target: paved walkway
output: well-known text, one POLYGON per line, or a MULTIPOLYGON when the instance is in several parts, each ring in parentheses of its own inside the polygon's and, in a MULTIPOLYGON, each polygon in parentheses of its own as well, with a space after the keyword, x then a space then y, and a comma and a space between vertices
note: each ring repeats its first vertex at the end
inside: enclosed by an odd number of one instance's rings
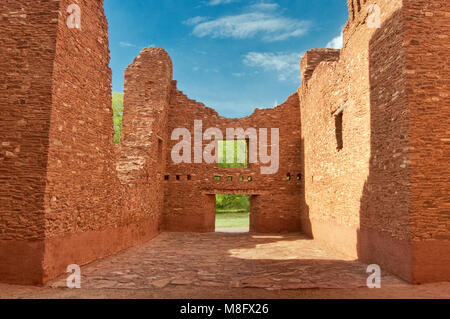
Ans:
MULTIPOLYGON (((367 266, 338 253, 328 250, 315 241, 299 235, 277 235, 273 236, 235 233, 194 234, 190 233, 164 233, 151 241, 82 267, 82 289, 158 289, 181 286, 193 289, 197 287, 213 287, 218 290, 233 288, 260 288, 270 291, 312 288, 351 288, 366 287, 367 273, 367 266)), ((387 273, 383 273, 382 283, 384 287, 406 286, 404 282, 387 273)), ((50 287, 61 288, 66 287, 66 275, 50 283, 50 287)))

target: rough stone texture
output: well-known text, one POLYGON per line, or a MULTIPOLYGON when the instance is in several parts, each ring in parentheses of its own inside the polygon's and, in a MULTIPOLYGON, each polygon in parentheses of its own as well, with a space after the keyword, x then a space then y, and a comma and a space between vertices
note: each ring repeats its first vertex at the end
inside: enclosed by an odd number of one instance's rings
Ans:
MULTIPOLYGON (((225 136, 227 128, 247 130, 249 128, 267 128, 269 133, 272 128, 280 128, 280 169, 276 174, 266 175, 261 173, 261 165, 268 166, 259 162, 248 165, 246 169, 234 168, 220 168, 217 163, 175 164, 171 158, 171 149, 179 140, 169 141, 167 171, 168 180, 165 181, 165 200, 163 230, 172 231, 191 231, 210 232, 215 230, 215 194, 250 194, 250 230, 260 232, 291 232, 300 230, 301 184, 301 166, 300 123, 298 117, 298 97, 295 93, 284 103, 276 108, 263 110, 257 109, 251 116, 240 119, 230 119, 219 116, 214 110, 206 107, 202 104, 187 98, 183 93, 178 91, 174 81, 172 90, 168 126, 168 131, 172 132, 175 128, 188 128, 192 137, 192 159, 194 159, 194 120, 202 120, 203 131, 209 128, 219 128, 225 136), (288 173, 292 176, 291 181, 286 180, 288 173), (220 177, 221 181, 216 181, 214 177, 220 177), (231 177, 232 181, 227 180, 231 177)), ((211 142, 203 141, 202 149, 211 142)), ((267 137, 270 145, 271 136, 267 137)))
POLYGON ((366 24, 368 1, 349 1, 350 19, 344 30, 344 45, 338 61, 330 62, 328 51, 313 51, 316 57, 309 68, 308 52, 302 65, 305 81, 299 90, 305 162, 305 206, 303 210, 302 228, 306 233, 366 262, 379 264, 385 269, 413 282, 449 280, 449 227, 448 200, 449 196, 448 135, 448 66, 437 57, 448 60, 449 47, 443 44, 448 39, 449 5, 447 1, 375 1, 381 8, 381 29, 371 29, 366 24), (334 113, 344 105, 343 118, 343 149, 337 150, 336 126, 334 113), (322 52, 324 61, 317 66, 317 56, 322 52), (308 69, 315 69, 312 75, 308 74, 308 69))
POLYGON ((57 29, 56 52, 54 60, 51 113, 49 137, 50 141, 47 158, 46 188, 44 197, 45 217, 45 250, 43 263, 44 273, 44 281, 63 271, 71 263, 83 264, 104 253, 102 248, 92 253, 101 244, 88 245, 84 242, 83 235, 104 230, 108 227, 118 225, 116 202, 118 196, 113 165, 113 145, 110 138, 114 134, 111 122, 111 72, 109 68, 109 57, 107 27, 107 22, 103 12, 103 3, 98 1, 76 1, 81 9, 81 29, 69 29, 66 23, 68 6, 74 2, 70 0, 59 1, 59 17, 57 29), (72 247, 68 252, 66 247, 72 247))
MULTIPOLYGON (((119 288, 160 290, 166 287, 187 286, 195 293, 197 287, 214 287, 219 291, 231 288, 240 289, 258 288, 274 291, 328 288, 350 288, 367 287, 367 266, 338 252, 330 250, 321 243, 304 236, 296 234, 280 235, 225 234, 221 233, 204 234, 186 233, 163 233, 152 241, 83 267, 81 285, 83 289, 115 289, 119 288)), ((390 274, 383 271, 381 282, 384 289, 391 287, 404 287, 410 285, 390 274)), ((66 275, 49 283, 52 288, 66 288, 66 275)))
MULTIPOLYGON (((84 264, 155 237, 162 230, 204 232, 214 232, 215 194, 251 194, 251 230, 257 232, 291 232, 299 230, 346 256, 381 265, 383 269, 414 283, 450 280, 449 263, 450 249, 449 128, 450 108, 448 96, 450 3, 445 0, 373 0, 381 9, 381 29, 367 27, 367 0, 348 0, 349 21, 344 30, 343 50, 319 49, 308 51, 300 64, 303 82, 298 91, 277 108, 255 111, 250 117, 228 120, 202 104, 187 98, 172 79, 172 62, 162 48, 145 48, 125 72, 125 108, 122 144, 114 147, 111 102, 111 78, 106 21, 102 1, 84 0, 29 1, 5 0, 0 5, 0 109, 2 113, 0 120, 0 282, 40 284, 64 272, 68 264, 84 264), (262 175, 259 164, 251 164, 245 169, 219 168, 217 164, 196 163, 175 165, 171 158, 173 128, 187 128, 194 137, 194 120, 202 120, 203 129, 214 127, 225 133, 226 128, 280 128, 280 169, 275 175, 262 175), (82 29, 69 29, 66 24, 68 4, 77 3, 82 8, 82 29)), ((191 275, 169 281, 173 285, 187 285, 197 282, 191 275)), ((132 286, 137 274, 127 274, 120 284, 132 286)), ((154 282, 155 288, 168 285, 166 277, 154 282)), ((258 279, 256 285, 277 286, 258 279)), ((193 147, 193 155, 208 142, 193 147)), ((201 284, 213 286, 218 282, 206 280, 201 284)), ((306 280, 292 285, 305 288, 306 280)))
MULTIPOLYGON (((157 192, 148 186, 148 180, 153 171, 142 173, 132 183, 124 182, 120 164, 127 160, 121 157, 121 149, 114 149, 111 101, 111 77, 106 19, 104 15, 102 1, 35 1, 27 3, 9 0, 1 6, 1 68, 7 76, 1 79, 0 106, 3 114, 0 127, 2 134, 0 168, 2 182, 0 188, 2 202, 0 214, 0 277, 3 282, 34 284, 42 283, 65 271, 69 264, 84 264, 147 240, 158 234, 160 212, 148 193, 157 192), (76 2, 81 7, 82 19, 81 30, 67 28, 67 6, 76 2)), ((124 137, 124 148, 128 155, 132 154, 133 139, 132 135, 124 137)))
POLYGON ((334 49, 311 49, 306 52, 300 62, 301 77, 302 83, 306 83, 311 77, 315 69, 321 62, 326 61, 337 61, 339 58, 340 50, 334 49))
POLYGON ((10 0, 0 2, 0 108, 2 116, 0 118, 0 272, 1 281, 10 281, 17 277, 18 281, 37 283, 42 275, 42 268, 36 267, 42 259, 43 253, 44 223, 44 195, 46 184, 47 157, 49 146, 50 115, 51 111, 53 75, 58 17, 58 2, 32 1, 25 7, 22 0, 10 0))
POLYGON ((449 161, 450 157, 450 31, 450 2, 444 1, 406 0, 404 4, 405 29, 406 91, 408 99, 410 180, 411 180, 411 233, 413 257, 413 271, 414 281, 423 282, 446 280, 450 281, 450 169, 449 161))

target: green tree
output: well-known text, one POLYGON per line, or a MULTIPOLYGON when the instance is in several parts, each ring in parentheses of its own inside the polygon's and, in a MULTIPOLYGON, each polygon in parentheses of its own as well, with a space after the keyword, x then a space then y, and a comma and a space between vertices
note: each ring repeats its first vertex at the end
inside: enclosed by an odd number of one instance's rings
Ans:
POLYGON ((123 103, 124 97, 123 93, 113 92, 112 95, 112 101, 113 117, 114 129, 115 133, 114 138, 114 142, 115 144, 119 144, 122 133, 122 127, 123 107, 123 103))

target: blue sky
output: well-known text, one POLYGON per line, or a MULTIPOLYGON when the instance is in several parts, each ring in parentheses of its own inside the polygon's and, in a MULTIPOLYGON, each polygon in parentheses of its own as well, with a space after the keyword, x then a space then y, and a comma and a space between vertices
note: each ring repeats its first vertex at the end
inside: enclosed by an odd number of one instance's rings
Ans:
POLYGON ((174 67, 174 79, 178 81, 178 88, 191 98, 217 110, 220 115, 231 117, 243 117, 251 114, 256 107, 263 108, 272 107, 285 101, 290 94, 294 93, 300 84, 300 73, 298 63, 305 51, 311 48, 332 47, 340 47, 342 41, 341 32, 348 18, 346 1, 340 0, 254 0, 105 0, 105 9, 109 24, 109 36, 111 55, 111 66, 113 73, 113 91, 123 92, 123 72, 144 47, 153 46, 163 47, 171 56, 174 67))

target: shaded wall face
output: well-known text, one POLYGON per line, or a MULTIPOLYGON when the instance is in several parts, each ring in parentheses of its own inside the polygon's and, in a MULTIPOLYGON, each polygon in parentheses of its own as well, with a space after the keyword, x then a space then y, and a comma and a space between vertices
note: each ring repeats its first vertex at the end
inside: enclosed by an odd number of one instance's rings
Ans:
POLYGON ((404 57, 403 41, 404 35, 400 10, 403 1, 375 1, 381 10, 381 29, 369 28, 366 22, 367 3, 351 14, 351 18, 344 31, 344 47, 337 62, 325 62, 317 66, 312 76, 299 90, 302 124, 302 138, 304 142, 305 166, 305 210, 311 224, 310 235, 348 254, 370 263, 378 263, 383 268, 410 280, 411 268, 411 257, 409 219, 409 187, 407 102, 405 92, 404 57), (341 124, 335 114, 344 104, 341 124), (342 127, 342 142, 338 130, 342 127))
MULTIPOLYGON (((301 177, 300 121, 298 119, 298 97, 294 93, 285 103, 274 109, 264 110, 256 110, 252 116, 240 119, 229 119, 221 117, 213 110, 196 101, 190 100, 181 92, 177 90, 174 82, 172 90, 168 123, 168 134, 169 140, 174 128, 187 128, 192 138, 191 158, 194 162, 194 120, 202 121, 201 134, 210 128, 218 128, 226 139, 226 129, 268 128, 269 155, 271 151, 271 128, 279 128, 279 154, 280 158, 279 169, 275 174, 267 175, 261 174, 261 166, 268 166, 270 164, 250 163, 247 168, 220 168, 217 163, 207 164, 204 160, 200 163, 185 163, 177 164, 171 160, 171 150, 181 139, 170 141, 167 150, 167 165, 165 185, 165 199, 163 229, 171 231, 190 231, 213 232, 215 227, 215 205, 214 194, 252 194, 251 213, 251 230, 261 232, 299 231, 301 206, 301 179, 297 180, 297 176, 301 177), (288 173, 292 176, 291 181, 286 180, 288 173), (220 181, 216 181, 215 177, 220 177, 220 181)), ((206 139, 199 147, 202 151, 211 141, 206 139)))
POLYGON ((410 242, 410 215, 411 211, 410 202, 410 194, 411 190, 409 156, 410 149, 408 139, 408 117, 405 78, 404 24, 401 6, 388 15, 382 23, 381 28, 376 30, 370 39, 369 46, 370 103, 371 123, 371 154, 369 170, 369 174, 361 200, 361 226, 358 239, 358 249, 359 257, 365 261, 378 263, 388 270, 392 270, 405 279, 411 281, 412 267, 412 254, 410 242), (375 224, 380 225, 376 228, 371 227, 375 224))
POLYGON ((27 282, 38 283, 42 275, 41 263, 43 254, 44 220, 44 205, 45 179, 49 141, 50 114, 51 110, 53 61, 55 55, 58 2, 32 1, 26 6, 19 0, 1 1, 0 8, 0 94, 0 137, 0 277, 2 281, 22 283, 27 282))
POLYGON ((408 98, 408 107, 409 127, 408 134, 410 150, 411 208, 410 224, 413 255, 413 281, 418 282, 450 280, 450 185, 449 181, 450 171, 449 161, 450 157, 450 101, 449 97, 450 61, 449 31, 450 27, 450 2, 442 0, 425 1, 419 0, 406 0, 404 4, 404 13, 406 56, 406 90, 408 98))
MULTIPOLYGON (((337 62, 313 63, 314 72, 304 73, 309 79, 299 90, 302 124, 302 137, 305 155, 305 215, 309 216, 311 228, 307 229, 314 237, 366 262, 379 264, 382 268, 415 283, 448 280, 449 249, 448 176, 447 128, 449 123, 448 85, 449 69, 443 60, 448 59, 448 43, 449 9, 448 1, 374 1, 380 9, 380 28, 369 29, 367 14, 367 2, 349 0, 350 19, 344 31, 344 47, 337 62), (346 102, 342 117, 342 149, 338 149, 338 126, 332 113, 346 102), (331 84, 334 90, 326 88, 331 84)), ((306 58, 302 64, 302 70, 308 70, 306 58)), ((328 60, 324 50, 324 60, 328 60)))

